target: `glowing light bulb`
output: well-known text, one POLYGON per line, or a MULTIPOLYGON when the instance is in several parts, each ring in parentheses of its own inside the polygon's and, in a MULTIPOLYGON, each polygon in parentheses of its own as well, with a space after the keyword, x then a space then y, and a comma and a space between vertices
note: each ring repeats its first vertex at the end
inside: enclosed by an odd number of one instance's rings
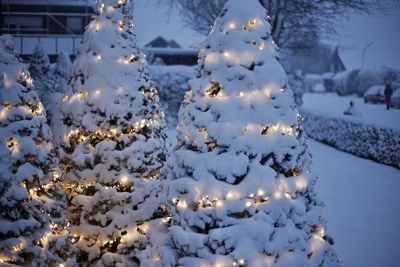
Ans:
POLYGON ((233 199, 234 196, 232 192, 228 192, 226 196, 226 199, 230 200, 233 199))
POLYGON ((265 48, 265 44, 266 43, 262 42, 258 45, 259 50, 263 50, 265 48))
POLYGON ((236 28, 236 23, 235 22, 231 22, 228 24, 228 28, 232 30, 235 30, 236 28))
POLYGON ((123 185, 127 184, 129 182, 129 178, 128 175, 123 175, 122 177, 121 175, 120 181, 123 185))
POLYGON ((260 189, 260 191, 259 189, 257 193, 259 196, 263 196, 264 195, 264 191, 260 189))
POLYGON ((249 201, 246 202, 246 207, 249 208, 250 207, 252 203, 249 201))
POLYGON ((102 59, 101 55, 97 55, 96 58, 97 61, 100 61, 102 59))

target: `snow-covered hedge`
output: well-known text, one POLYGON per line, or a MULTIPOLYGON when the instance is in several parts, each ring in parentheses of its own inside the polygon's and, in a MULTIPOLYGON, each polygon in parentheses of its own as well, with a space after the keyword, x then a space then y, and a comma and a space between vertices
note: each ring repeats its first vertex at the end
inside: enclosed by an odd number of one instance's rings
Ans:
POLYGON ((195 76, 195 70, 193 66, 174 65, 164 66, 158 65, 154 65, 150 67, 151 74, 154 81, 158 90, 161 104, 166 115, 166 120, 169 127, 175 127, 176 125, 179 109, 184 97, 185 92, 189 89, 188 81, 195 76))
POLYGON ((393 166, 400 169, 400 130, 381 127, 369 124, 364 124, 355 120, 316 114, 302 109, 301 113, 304 118, 303 126, 307 134, 312 138, 346 152, 381 163, 393 166))

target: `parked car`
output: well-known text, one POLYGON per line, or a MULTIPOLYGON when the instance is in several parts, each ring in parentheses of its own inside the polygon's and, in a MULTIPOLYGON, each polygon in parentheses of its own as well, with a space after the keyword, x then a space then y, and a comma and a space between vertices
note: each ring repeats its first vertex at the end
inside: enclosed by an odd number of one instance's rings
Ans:
POLYGON ((391 98, 392 104, 393 107, 396 108, 400 109, 400 89, 397 90, 393 93, 391 98))
POLYGON ((376 86, 373 86, 368 89, 365 93, 363 98, 365 103, 371 103, 375 104, 380 103, 385 103, 385 99, 384 92, 385 87, 380 85, 376 86))

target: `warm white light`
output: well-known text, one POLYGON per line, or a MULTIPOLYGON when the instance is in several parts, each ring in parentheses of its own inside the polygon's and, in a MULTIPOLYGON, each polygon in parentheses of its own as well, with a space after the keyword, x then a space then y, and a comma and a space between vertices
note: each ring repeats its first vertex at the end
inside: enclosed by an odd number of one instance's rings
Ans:
POLYGON ((123 185, 127 184, 129 182, 129 178, 128 175, 123 175, 122 177, 121 175, 120 181, 123 185))
POLYGON ((186 201, 183 200, 178 202, 178 207, 182 209, 186 209, 187 208, 187 204, 186 201))
POLYGON ((6 116, 7 116, 8 112, 5 108, 2 108, 0 112, 0 120, 3 120, 1 121, 5 120, 6 116))
POLYGON ((298 178, 295 183, 298 190, 302 190, 306 188, 307 186, 307 180, 303 178, 298 178))
POLYGON ((101 55, 97 55, 96 58, 97 61, 100 61, 102 59, 101 55))
POLYGON ((264 195, 264 191, 260 189, 260 191, 259 189, 257 193, 259 196, 263 196, 264 195))
POLYGON ((262 42, 258 45, 259 50, 263 50, 265 48, 265 44, 266 43, 262 42))
POLYGON ((225 58, 229 59, 230 57, 231 59, 231 54, 229 52, 225 51, 223 54, 225 58))
POLYGON ((233 199, 234 195, 232 192, 228 192, 226 196, 226 199, 230 200, 233 199))
POLYGON ((247 201, 246 204, 247 209, 249 207, 250 207, 252 203, 249 201, 247 201))
POLYGON ((232 30, 235 30, 236 28, 237 27, 235 22, 231 22, 228 24, 228 28, 232 30))
POLYGON ((95 95, 98 96, 101 94, 101 90, 99 89, 98 88, 95 92, 95 95))
POLYGON ((282 197, 282 193, 280 191, 276 191, 274 194, 274 196, 276 199, 280 199, 282 197))

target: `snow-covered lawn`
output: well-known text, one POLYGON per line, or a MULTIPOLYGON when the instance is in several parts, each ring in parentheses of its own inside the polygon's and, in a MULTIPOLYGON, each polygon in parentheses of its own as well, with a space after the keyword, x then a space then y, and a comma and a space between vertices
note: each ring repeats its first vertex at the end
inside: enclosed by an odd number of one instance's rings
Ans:
POLYGON ((343 115, 343 111, 349 107, 349 102, 353 100, 358 110, 363 114, 361 119, 354 117, 351 118, 357 121, 361 120, 366 123, 400 129, 400 109, 392 109, 387 112, 385 104, 365 104, 362 98, 351 96, 342 97, 337 95, 336 93, 325 93, 321 94, 313 93, 305 93, 303 96, 303 104, 302 108, 317 114, 323 114, 336 117, 343 116, 349 119, 349 116, 343 115))
POLYGON ((320 178, 317 184, 318 193, 326 205, 325 214, 328 221, 328 231, 334 238, 336 242, 335 247, 345 267, 396 267, 400 266, 400 170, 356 157, 317 142, 309 140, 310 148, 313 155, 313 170, 320 178))

